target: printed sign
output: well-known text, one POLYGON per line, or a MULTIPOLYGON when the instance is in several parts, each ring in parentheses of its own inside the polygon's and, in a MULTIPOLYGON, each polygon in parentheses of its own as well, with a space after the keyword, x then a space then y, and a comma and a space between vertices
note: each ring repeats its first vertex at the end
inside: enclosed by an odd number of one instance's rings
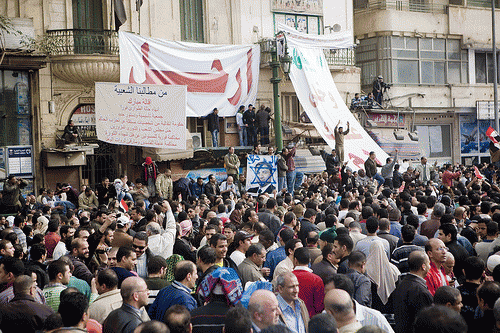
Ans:
POLYGON ((258 155, 249 155, 247 159, 246 191, 250 194, 254 196, 264 193, 273 194, 277 189, 278 180, 277 165, 278 156, 258 155))
POLYGON ((109 143, 125 145, 186 150, 186 86, 172 86, 102 83, 96 83, 96 127, 98 139, 109 143))
POLYGON ((33 177, 33 163, 32 146, 10 146, 6 148, 7 150, 7 157, 8 175, 12 174, 16 176, 25 177, 33 177))

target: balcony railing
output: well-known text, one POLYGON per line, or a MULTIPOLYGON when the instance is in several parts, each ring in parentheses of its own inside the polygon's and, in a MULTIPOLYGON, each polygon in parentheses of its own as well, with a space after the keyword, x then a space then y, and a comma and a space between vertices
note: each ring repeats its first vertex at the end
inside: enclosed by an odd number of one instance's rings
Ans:
POLYGON ((338 49, 336 50, 324 50, 325 55, 328 65, 333 66, 355 66, 355 54, 354 49, 338 49))
POLYGON ((48 30, 46 36, 46 44, 47 52, 53 55, 88 55, 92 54, 111 55, 118 55, 119 50, 118 37, 117 32, 109 30, 70 29, 61 29, 59 30, 48 30))
MULTIPOLYGON (((327 62, 329 66, 355 66, 355 56, 354 49, 339 49, 335 50, 324 50, 325 57, 327 62)), ((261 65, 267 65, 271 60, 271 54, 263 52, 261 52, 261 65)))
POLYGON ((354 10, 355 14, 366 12, 370 12, 378 10, 396 10, 401 11, 420 12, 425 13, 446 14, 448 11, 448 6, 444 5, 429 3, 424 3, 419 1, 411 0, 383 0, 381 1, 365 3, 363 6, 357 6, 354 10))

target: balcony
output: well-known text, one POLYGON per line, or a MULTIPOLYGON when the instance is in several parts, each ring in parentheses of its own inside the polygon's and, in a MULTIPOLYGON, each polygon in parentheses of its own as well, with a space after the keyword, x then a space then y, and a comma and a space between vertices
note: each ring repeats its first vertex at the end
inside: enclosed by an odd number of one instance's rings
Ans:
MULTIPOLYGON (((354 49, 341 49, 331 50, 325 49, 323 51, 325 55, 326 61, 330 68, 334 67, 345 66, 355 66, 355 54, 354 49)), ((261 52, 261 58, 260 62, 262 67, 269 67, 269 62, 271 62, 271 54, 269 53, 261 52)), ((262 45, 261 48, 262 51, 262 45)))
POLYGON ((67 82, 81 84, 88 86, 92 86, 97 82, 119 82, 119 57, 118 36, 116 32, 107 30, 65 29, 60 30, 48 30, 46 34, 45 47, 50 56, 53 73, 56 77, 67 82))
POLYGON ((447 14, 448 7, 447 5, 428 3, 421 2, 417 0, 383 0, 381 1, 370 2, 366 1, 360 1, 355 4, 354 13, 356 14, 381 10, 393 10, 402 11, 419 12, 426 13, 443 14, 447 14))

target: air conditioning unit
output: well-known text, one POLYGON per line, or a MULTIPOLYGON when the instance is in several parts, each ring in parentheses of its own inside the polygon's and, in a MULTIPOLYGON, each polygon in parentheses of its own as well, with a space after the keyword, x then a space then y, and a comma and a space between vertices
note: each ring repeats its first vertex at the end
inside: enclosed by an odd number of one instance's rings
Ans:
POLYGON ((32 50, 32 47, 28 47, 20 42, 23 40, 27 42, 29 38, 34 39, 35 37, 35 32, 34 28, 33 19, 29 18, 10 18, 10 22, 12 26, 10 33, 3 32, 0 36, 3 40, 5 49, 10 50, 32 50))
POLYGON ((203 147, 202 140, 202 133, 191 133, 193 143, 193 147, 194 149, 201 148, 203 147))

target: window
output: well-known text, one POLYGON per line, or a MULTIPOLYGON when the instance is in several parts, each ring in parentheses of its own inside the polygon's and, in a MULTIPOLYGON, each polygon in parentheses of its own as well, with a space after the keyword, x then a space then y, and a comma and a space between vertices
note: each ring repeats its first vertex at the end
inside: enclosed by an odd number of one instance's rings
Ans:
POLYGON ((362 69, 361 78, 363 86, 371 85, 377 75, 382 75, 387 83, 406 84, 420 84, 437 85, 451 83, 468 83, 467 52, 461 50, 460 40, 456 39, 423 38, 391 36, 365 39, 361 41, 356 51, 356 64, 362 69))
MULTIPOLYGON (((476 83, 494 83, 494 73, 493 52, 475 52, 475 57, 476 79, 476 83)), ((498 63, 498 55, 497 57, 497 65, 498 63)), ((498 74, 497 77, 497 81, 500 82, 498 79, 498 74)))
POLYGON ((432 158, 444 158, 448 157, 451 158, 451 129, 450 125, 417 125, 416 128, 419 134, 419 144, 422 151, 425 156, 432 158))
POLYGON ((286 121, 299 122, 300 116, 303 111, 302 107, 295 94, 282 94, 282 106, 283 120, 286 121))
POLYGON ((317 16, 306 15, 286 14, 274 13, 275 33, 279 32, 278 31, 278 22, 283 23, 296 29, 300 32, 311 34, 321 34, 322 28, 322 22, 321 17, 317 16))
POLYGON ((0 146, 23 145, 31 145, 32 141, 31 134, 31 109, 30 90, 28 72, 5 70, 0 70, 0 146))
POLYGON ((196 42, 204 43, 204 31, 203 26, 204 22, 203 9, 203 0, 181 0, 180 3, 181 34, 181 38, 183 41, 196 42))

